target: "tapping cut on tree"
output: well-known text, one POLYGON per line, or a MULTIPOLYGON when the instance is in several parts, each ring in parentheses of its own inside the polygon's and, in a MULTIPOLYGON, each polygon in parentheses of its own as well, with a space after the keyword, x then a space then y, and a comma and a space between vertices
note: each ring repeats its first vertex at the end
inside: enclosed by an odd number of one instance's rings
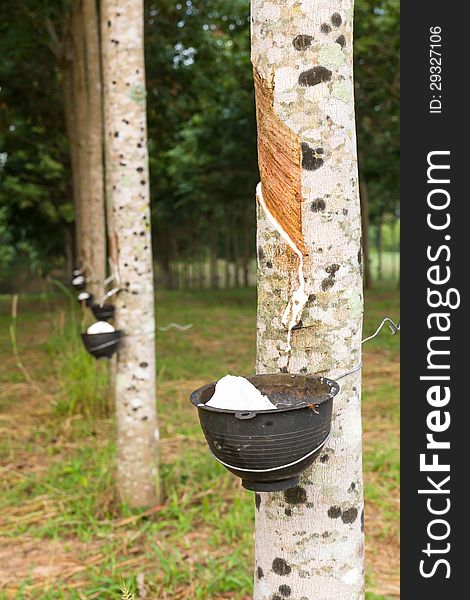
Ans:
POLYGON ((302 232, 301 211, 301 145, 299 139, 274 112, 274 82, 263 79, 254 67, 254 79, 258 136, 258 157, 263 197, 266 208, 289 238, 294 246, 305 254, 306 250, 302 232))

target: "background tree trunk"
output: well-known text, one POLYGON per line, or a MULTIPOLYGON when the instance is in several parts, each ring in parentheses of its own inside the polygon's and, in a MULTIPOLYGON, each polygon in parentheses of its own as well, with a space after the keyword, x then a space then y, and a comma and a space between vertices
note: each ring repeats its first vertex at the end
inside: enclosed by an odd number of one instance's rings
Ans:
POLYGON ((242 228, 243 250, 243 281, 244 287, 249 287, 250 258, 251 254, 249 244, 249 228, 248 217, 245 210, 242 215, 242 228))
MULTIPOLYGON (((273 227, 258 202, 258 306, 257 373, 316 373, 335 378, 360 363, 363 296, 359 261, 361 228, 358 188, 352 70, 352 0, 327 0, 305 1, 295 7, 281 0, 252 0, 252 55, 257 93, 258 151, 264 197, 278 185, 281 191, 278 221, 302 250, 308 300, 301 314, 301 327, 292 332, 291 351, 287 351, 287 331, 280 321, 285 309, 299 285, 298 269, 299 260, 273 227), (284 144, 272 143, 277 134, 284 144), (281 153, 290 144, 292 152, 281 153)), ((298 486, 284 492, 256 494, 255 600, 291 597, 297 600, 359 600, 364 594, 363 553, 363 499, 361 451, 360 372, 341 379, 341 392, 335 397, 332 432, 316 463, 304 473, 298 486)))
POLYGON ((212 289, 217 289, 219 286, 218 263, 217 258, 217 226, 215 222, 215 218, 213 218, 209 234, 210 240, 210 281, 212 289))
POLYGON ((234 272, 234 287, 239 289, 240 285, 240 257, 239 244, 237 224, 237 220, 235 215, 232 222, 232 240, 234 272))
POLYGON ((77 175, 77 186, 76 191, 78 195, 74 203, 78 208, 78 213, 76 236, 79 262, 86 267, 86 276, 90 275, 91 248, 90 237, 89 191, 87 143, 87 97, 85 63, 85 49, 84 26, 82 5, 79 0, 75 0, 73 7, 72 25, 73 53, 73 94, 74 134, 71 142, 75 145, 75 161, 73 165, 77 175))
POLYGON ((224 288, 229 290, 230 286, 230 265, 231 251, 230 253, 231 240, 230 235, 231 237, 230 216, 231 218, 230 212, 227 207, 225 211, 226 226, 224 230, 224 288))
POLYGON ((205 279, 204 270, 205 262, 203 256, 201 256, 198 261, 197 266, 197 288, 200 289, 204 289, 205 287, 205 279))
POLYGON ((117 446, 117 473, 119 490, 122 498, 133 506, 149 506, 158 502, 160 497, 157 452, 158 430, 157 426, 155 380, 155 334, 154 301, 147 138, 145 73, 143 40, 144 16, 142 0, 103 0, 101 7, 106 112, 105 141, 108 146, 107 163, 111 186, 113 221, 112 225, 117 249, 117 264, 122 290, 116 301, 116 326, 126 334, 118 354, 116 381, 117 446))
POLYGON ((375 236, 375 242, 377 257, 377 280, 381 282, 383 278, 382 247, 382 221, 383 223, 382 215, 379 215, 376 225, 375 236))
POLYGON ((397 231, 398 220, 396 216, 396 211, 394 211, 392 215, 391 226, 391 233, 392 255, 392 277, 394 282, 399 282, 399 244, 398 240, 397 231))
POLYGON ((89 206, 87 212, 89 216, 89 274, 92 281, 89 286, 89 290, 98 301, 104 293, 103 282, 106 276, 106 244, 103 152, 102 95, 99 26, 96 4, 96 0, 83 0, 83 13, 86 48, 86 67, 88 97, 87 112, 86 148, 87 154, 87 175, 89 195, 86 201, 89 206))
POLYGON ((368 192, 367 183, 364 177, 360 177, 360 193, 361 209, 362 231, 362 262, 363 268, 364 286, 366 289, 370 289, 372 285, 372 280, 370 264, 369 237, 369 225, 368 192))
MULTIPOLYGON (((75 230, 73 236, 74 264, 79 262, 80 258, 81 248, 78 247, 79 242, 77 234, 81 229, 79 178, 78 167, 78 151, 76 127, 76 118, 74 105, 73 52, 73 41, 70 29, 70 20, 67 19, 64 25, 65 33, 63 45, 63 54, 62 61, 60 65, 62 76, 62 94, 66 127, 68 142, 70 163, 72 176, 72 191, 74 207, 75 225, 75 230)), ((68 276, 72 277, 72 271, 68 270, 68 276)))

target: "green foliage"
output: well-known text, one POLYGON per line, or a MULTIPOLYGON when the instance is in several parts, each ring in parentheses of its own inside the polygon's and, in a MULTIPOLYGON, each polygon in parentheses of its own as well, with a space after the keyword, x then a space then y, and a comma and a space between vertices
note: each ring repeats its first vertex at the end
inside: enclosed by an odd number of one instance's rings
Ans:
POLYGON ((55 400, 55 408, 58 415, 72 416, 78 414, 90 417, 103 417, 109 414, 108 390, 108 373, 109 363, 105 360, 97 361, 84 349, 79 330, 83 330, 83 324, 78 323, 74 315, 62 311, 53 323, 53 332, 46 343, 46 349, 54 363, 57 379, 60 383, 61 389, 55 400))
POLYGON ((2 58, 0 66, 0 153, 0 242, 5 250, 0 253, 0 279, 7 268, 17 257, 25 257, 34 271, 48 270, 64 256, 65 232, 73 221, 73 215, 67 142, 65 138, 60 71, 50 49, 51 41, 47 32, 47 22, 54 22, 59 26, 67 3, 60 0, 25 0, 19 6, 6 3, 0 5, 0 51, 2 58), (9 235, 5 236, 4 229, 8 229, 9 235))
MULTIPOLYGON (((227 3, 222 0, 196 1, 177 4, 169 0, 148 4, 149 19, 146 24, 147 66, 149 92, 148 103, 152 196, 155 223, 158 233, 155 240, 158 257, 164 269, 169 257, 204 255, 211 241, 222 254, 225 235, 241 236, 240 230, 244 219, 249 223, 247 234, 254 239, 254 190, 258 177, 256 154, 256 132, 249 38, 249 2, 245 0, 227 3)), ((253 256, 254 242, 249 252, 253 256)))
MULTIPOLYGON (((258 179, 254 98, 250 57, 249 0, 190 0, 178 3, 173 0, 145 0, 148 125, 151 175, 152 212, 156 231, 155 250, 163 272, 168 272, 168 261, 207 256, 210 251, 235 262, 254 256, 254 189, 258 179)), ((60 42, 70 5, 69 0, 23 0, 18 8, 15 3, 3 2, 0 8, 0 81, 0 274, 20 256, 27 258, 34 269, 47 271, 61 261, 72 240, 73 210, 70 169, 62 103, 61 65, 54 53, 54 30, 60 42)), ((399 110, 399 0, 357 0, 355 12, 355 57, 356 103, 361 174, 369 189, 369 200, 372 222, 396 211, 398 201, 399 110)))
POLYGON ((369 210, 372 222, 385 213, 395 213, 399 200, 399 152, 400 148, 399 113, 400 89, 399 58, 400 47, 399 28, 399 0, 357 0, 355 10, 355 37, 354 44, 355 66, 355 91, 358 141, 360 164, 360 175, 367 183, 369 190, 369 210))

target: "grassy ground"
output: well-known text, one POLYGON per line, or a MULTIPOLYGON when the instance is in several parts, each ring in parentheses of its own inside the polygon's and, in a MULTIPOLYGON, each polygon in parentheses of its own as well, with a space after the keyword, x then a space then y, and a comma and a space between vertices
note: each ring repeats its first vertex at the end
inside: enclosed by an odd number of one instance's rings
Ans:
MULTIPOLYGON (((165 504, 138 515, 119 506, 113 490, 113 425, 102 403, 92 408, 103 416, 94 419, 73 412, 90 406, 106 387, 106 373, 89 359, 70 332, 62 301, 28 297, 19 298, 17 343, 23 370, 12 352, 9 331, 11 298, 0 298, 0 599, 120 599, 125 585, 139 598, 166 600, 248 599, 251 591, 253 497, 227 472, 208 456, 194 410, 188 405, 188 392, 201 384, 230 372, 247 373, 253 372, 255 331, 255 296, 252 289, 226 292, 166 292, 157 297, 159 323, 193 323, 193 328, 183 333, 173 329, 158 336, 158 390, 165 504)), ((399 469, 398 340, 385 333, 365 346, 364 391, 364 462, 366 486, 367 584, 368 600, 398 598, 398 513, 399 469)), ((365 332, 372 332, 384 315, 398 316, 397 291, 383 288, 370 294, 367 300, 365 332)))

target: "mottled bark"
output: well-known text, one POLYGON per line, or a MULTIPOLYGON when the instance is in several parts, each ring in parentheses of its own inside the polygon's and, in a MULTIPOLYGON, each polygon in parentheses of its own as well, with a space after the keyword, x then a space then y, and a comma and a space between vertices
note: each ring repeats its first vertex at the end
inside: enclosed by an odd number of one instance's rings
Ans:
MULTIPOLYGON (((274 228, 258 203, 258 304, 257 373, 317 373, 334 378, 360 363, 363 299, 360 267, 361 253, 361 224, 358 188, 352 69, 353 0, 303 0, 299 2, 279 0, 252 0, 252 58, 255 74, 272 98, 271 110, 265 96, 261 105, 290 130, 289 143, 295 137, 301 157, 301 174, 298 190, 288 187, 290 198, 299 198, 300 226, 292 228, 295 204, 291 201, 289 218, 285 220, 281 209, 276 215, 286 230, 303 240, 303 270, 308 301, 302 312, 299 324, 292 332, 291 351, 287 352, 287 331, 280 320, 299 283, 299 258, 274 228)), ((340 380, 342 391, 335 397, 333 422, 331 435, 315 464, 304 473, 298 486, 285 492, 256 494, 255 600, 269 600, 286 597, 298 600, 358 600, 364 597, 363 552, 363 500, 361 450, 360 372, 340 380)), ((269 189, 269 173, 261 169, 262 190, 269 189)), ((278 147, 268 148, 272 161, 276 161, 278 147)), ((266 129, 258 127, 259 139, 266 135, 266 129)), ((262 138, 258 145, 266 152, 262 138)))
POLYGON ((86 54, 87 99, 86 138, 86 153, 87 163, 86 176, 88 181, 87 214, 89 218, 87 236, 87 255, 86 260, 90 278, 89 291, 94 294, 97 299, 103 296, 103 283, 106 276, 106 245, 103 152, 102 98, 99 27, 96 4, 96 0, 83 0, 83 14, 86 54))
POLYGON ((112 234, 115 244, 118 270, 122 289, 116 300, 116 324, 126 335, 118 352, 116 380, 117 450, 117 474, 119 491, 123 500, 136 507, 152 505, 159 501, 158 448, 155 378, 155 331, 153 275, 150 211, 143 34, 143 0, 104 0, 101 5, 103 54, 105 90, 105 131, 106 155, 112 210, 112 234))

